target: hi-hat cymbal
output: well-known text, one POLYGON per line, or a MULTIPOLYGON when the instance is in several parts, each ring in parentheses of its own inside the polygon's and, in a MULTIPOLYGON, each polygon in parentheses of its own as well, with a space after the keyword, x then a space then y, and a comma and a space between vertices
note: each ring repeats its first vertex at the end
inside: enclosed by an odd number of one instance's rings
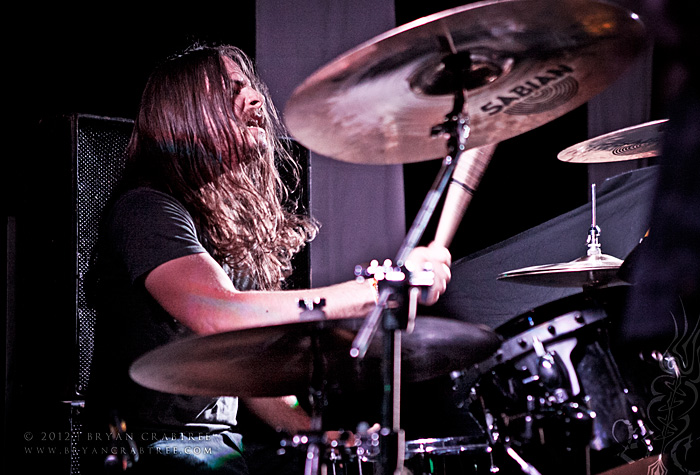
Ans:
POLYGON ((645 28, 636 15, 616 5, 596 0, 504 0, 478 2, 425 17, 391 30, 351 50, 315 72, 296 88, 286 106, 285 119, 290 132, 300 143, 317 153, 343 161, 367 164, 390 164, 416 162, 446 156, 446 136, 431 137, 431 128, 442 123, 454 106, 454 89, 467 91, 467 102, 463 111, 468 115, 470 130, 467 148, 497 143, 542 125, 578 107, 610 85, 632 62, 645 43, 645 28))
POLYGON ((558 155, 558 159, 565 162, 580 163, 601 163, 657 157, 661 154, 661 141, 668 119, 664 119, 645 123, 611 132, 585 141, 561 151, 558 155))
POLYGON ((517 283, 554 287, 589 287, 600 286, 621 281, 617 275, 623 261, 617 258, 602 253, 590 255, 565 263, 532 266, 499 274, 498 279, 511 281, 517 283))
MULTIPOLYGON (((174 342, 146 353, 131 365, 130 374, 133 380, 148 388, 164 392, 188 395, 218 396, 222 395, 268 397, 296 394, 306 394, 314 381, 314 369, 321 370, 324 378, 331 387, 353 389, 381 385, 381 334, 375 339, 366 357, 360 361, 350 357, 350 348, 361 320, 317 320, 276 326, 255 328, 212 335, 194 337, 174 342), (314 341, 318 341, 321 364, 314 360, 314 341)), ((422 381, 460 369, 483 359, 493 353, 500 344, 500 336, 483 326, 434 317, 417 317, 414 332, 405 334, 402 339, 402 373, 406 382, 422 381)))

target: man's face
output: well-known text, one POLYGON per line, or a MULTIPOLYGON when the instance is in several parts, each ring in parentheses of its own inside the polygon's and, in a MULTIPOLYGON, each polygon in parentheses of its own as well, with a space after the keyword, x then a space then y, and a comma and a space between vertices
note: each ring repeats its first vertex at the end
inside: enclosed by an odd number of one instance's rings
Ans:
POLYGON ((263 120, 264 96, 257 91, 251 84, 249 79, 244 75, 239 66, 229 59, 225 57, 226 68, 231 82, 236 89, 234 92, 234 114, 241 123, 246 124, 245 129, 241 131, 242 135, 240 139, 252 147, 264 147, 266 144, 266 132, 263 126, 263 120))

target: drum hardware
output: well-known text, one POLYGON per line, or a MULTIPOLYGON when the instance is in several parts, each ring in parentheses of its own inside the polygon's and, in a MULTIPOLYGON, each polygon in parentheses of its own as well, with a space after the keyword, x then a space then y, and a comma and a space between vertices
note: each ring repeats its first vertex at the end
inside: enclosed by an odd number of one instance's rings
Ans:
POLYGON ((536 369, 536 373, 530 378, 523 379, 523 384, 527 385, 531 382, 536 382, 542 386, 550 396, 550 401, 553 397, 553 402, 560 404, 568 399, 571 392, 571 383, 560 356, 555 351, 547 350, 537 338, 533 338, 533 347, 537 356, 536 369))
MULTIPOLYGON (((311 403, 311 412, 310 431, 318 433, 323 430, 323 412, 328 403, 327 397, 328 387, 328 368, 324 354, 325 350, 322 346, 320 331, 313 330, 310 335, 312 364, 310 385, 308 389, 309 399, 311 403)), ((326 448, 324 439, 312 439, 308 441, 304 471, 304 475, 314 475, 319 474, 322 461, 322 456, 326 448)), ((302 300, 297 303, 302 310, 301 315, 301 320, 326 320, 323 310, 325 299, 310 302, 302 300)))
POLYGON ((549 467, 553 460, 544 462, 540 450, 546 446, 549 453, 559 453, 558 459, 565 460, 562 465, 580 466, 585 461, 587 448, 586 443, 592 430, 592 423, 595 413, 588 408, 585 398, 577 397, 565 397, 564 393, 556 390, 550 391, 540 386, 538 378, 533 378, 529 381, 522 380, 522 387, 525 392, 525 412, 511 414, 503 411, 496 416, 484 406, 485 420, 490 443, 493 451, 500 449, 513 461, 517 464, 524 473, 541 475, 541 469, 548 473, 549 467))
POLYGON ((664 119, 648 122, 611 132, 585 141, 565 149, 558 154, 558 159, 565 162, 576 163, 603 163, 656 157, 660 156, 662 139, 669 119, 664 119))
MULTIPOLYGON (((545 475, 561 473, 562 467, 586 467, 585 473, 597 473, 615 466, 647 457, 654 452, 653 440, 642 410, 620 374, 615 358, 607 347, 605 328, 611 316, 608 312, 612 307, 604 302, 625 288, 613 287, 603 292, 586 293, 544 306, 518 318, 498 330, 502 335, 510 335, 494 355, 470 368, 462 377, 473 382, 474 411, 479 411, 492 447, 509 453, 509 448, 545 475), (583 297, 586 305, 548 320, 541 318, 548 313, 577 302, 583 297), (569 458, 564 462, 555 461, 549 453, 561 449, 569 458), (513 324, 525 327, 520 333, 513 324)), ((663 355, 658 354, 655 361, 664 361, 663 355)))
POLYGON ((651 352, 650 357, 659 363, 663 371, 678 378, 681 378, 680 367, 676 358, 676 357, 670 354, 666 353, 662 353, 656 350, 651 352))
POLYGON ((448 438, 430 438, 413 440, 408 442, 406 447, 408 453, 421 454, 432 454, 441 455, 474 450, 479 450, 488 451, 488 445, 475 443, 469 439, 456 437, 448 438))
MULTIPOLYGON (((390 285, 380 286, 378 302, 373 311, 366 318, 354 341, 350 354, 354 358, 363 359, 380 324, 384 330, 384 357, 382 361, 382 377, 384 390, 382 404, 382 433, 387 434, 382 440, 380 451, 379 475, 386 475, 403 470, 403 459, 405 451, 400 419, 401 383, 401 342, 402 330, 406 329, 413 316, 409 310, 409 321, 403 322, 396 319, 388 304, 399 295, 405 293, 409 295, 409 309, 417 308, 417 287, 413 286, 408 289, 409 279, 405 279, 398 286, 394 280, 390 285)), ((430 137, 447 137, 447 152, 442 161, 440 170, 422 204, 407 234, 398 251, 396 259, 397 267, 404 267, 410 252, 417 246, 466 146, 470 131, 468 115, 464 114, 466 96, 460 63, 454 59, 458 53, 452 44, 444 46, 443 71, 442 76, 446 83, 447 91, 453 96, 453 106, 441 124, 435 125, 430 129, 430 137)))
POLYGON ((488 439, 486 451, 490 459, 489 473, 498 473, 502 469, 496 463, 494 459, 494 452, 499 449, 502 449, 506 456, 516 463, 520 470, 527 475, 542 475, 535 466, 528 462, 516 451, 511 446, 510 436, 501 437, 496 420, 490 411, 484 406, 482 400, 482 409, 486 426, 485 428, 488 439))
MULTIPOLYGON (((378 302, 373 312, 368 315, 354 342, 350 355, 356 358, 363 358, 375 333, 381 324, 385 332, 383 370, 385 392, 382 407, 383 430, 392 427, 386 440, 404 440, 400 422, 400 409, 401 359, 395 356, 401 352, 401 330, 412 332, 418 300, 418 292, 421 287, 425 289, 432 285, 432 279, 415 272, 404 272, 403 268, 394 268, 394 271, 378 270, 382 277, 398 274, 412 276, 404 280, 378 279, 380 292, 378 302), (397 319, 389 307, 390 301, 408 301, 406 319, 397 319), (410 288, 406 288, 406 282, 410 283, 410 288)), ((462 73, 456 69, 460 66, 454 59, 457 54, 453 47, 443 60, 445 77, 451 85, 454 99, 452 111, 446 115, 442 124, 432 126, 431 136, 446 136, 448 153, 444 158, 439 172, 398 252, 397 261, 402 267, 409 253, 418 243, 466 147, 469 132, 468 119, 463 113, 466 102, 466 94, 462 82, 456 78, 462 73)), ((385 442, 381 455, 380 473, 398 472, 402 470, 405 447, 401 444, 387 446, 385 442), (394 467, 387 456, 392 453, 398 454, 398 461, 394 467)), ((487 159, 470 161, 474 182, 478 181, 490 158, 490 153, 487 159)), ((378 273, 372 275, 377 280, 378 273)))
POLYGON ((447 437, 445 438, 426 438, 409 441, 406 445, 406 465, 412 475, 451 473, 451 470, 458 470, 458 473, 479 473, 479 462, 490 463, 489 471, 495 468, 490 448, 488 444, 475 441, 468 437, 447 437), (473 471, 466 467, 473 467, 473 471))
MULTIPOLYGON (((432 285, 433 277, 430 271, 414 272, 409 270, 409 263, 401 267, 393 267, 391 261, 386 261, 382 268, 375 262, 365 271, 359 268, 359 278, 365 278, 367 273, 377 280, 379 287, 379 302, 364 322, 354 341, 349 355, 355 358, 363 359, 380 324, 384 334, 383 342, 384 356, 382 363, 383 396, 382 401, 379 460, 377 470, 379 474, 397 473, 403 471, 405 451, 404 434, 400 424, 401 384, 401 375, 403 360, 401 356, 401 349, 403 334, 412 335, 415 329, 418 292, 432 285)), ((403 259, 403 253, 415 246, 427 222, 418 217, 399 252, 399 259, 403 259)), ((430 204, 430 195, 424 203, 423 211, 429 214, 436 203, 430 204)), ((445 186, 445 180, 443 176, 434 188, 438 189, 445 186)), ((446 158, 444 169, 450 166, 446 158)))
MULTIPOLYGON (((576 310, 565 313, 547 322, 533 326, 522 333, 504 341, 494 355, 478 364, 480 372, 489 371, 494 367, 502 363, 522 356, 530 352, 536 352, 539 356, 543 353, 544 344, 548 345, 565 336, 592 324, 602 322, 608 315, 601 309, 589 309, 585 311, 576 310)), ((578 393, 574 388, 574 394, 578 393)))
POLYGON ((504 272, 498 275, 498 279, 524 284, 557 287, 581 287, 585 289, 591 289, 622 282, 619 276, 619 271, 623 263, 623 260, 602 253, 600 241, 600 227, 597 225, 595 183, 591 187, 591 201, 592 219, 587 238, 587 252, 586 256, 564 263, 540 265, 504 272))
MULTIPOLYGON (((489 473, 500 473, 503 457, 496 464, 495 455, 500 449, 507 457, 516 462, 521 471, 537 475, 537 470, 519 457, 508 452, 509 444, 507 438, 502 438, 496 420, 477 390, 479 381, 482 376, 479 362, 460 371, 453 371, 450 376, 456 391, 465 391, 469 394, 464 403, 475 416, 482 415, 481 425, 486 438, 484 444, 472 444, 473 449, 488 456, 489 473), (478 412, 473 406, 478 405, 478 412)), ((424 442, 419 440, 415 442, 420 444, 424 442)), ((420 451, 414 449, 417 454, 420 451)))
POLYGON ((314 432, 306 434, 296 434, 280 441, 280 452, 284 453, 288 448, 294 450, 302 450, 307 453, 307 461, 317 458, 318 462, 306 467, 305 474, 311 473, 315 470, 319 470, 322 463, 327 468, 323 473, 342 475, 350 473, 362 475, 365 464, 369 467, 376 462, 379 450, 379 432, 368 433, 367 427, 358 426, 358 430, 354 433, 341 431, 332 433, 326 432, 314 432))

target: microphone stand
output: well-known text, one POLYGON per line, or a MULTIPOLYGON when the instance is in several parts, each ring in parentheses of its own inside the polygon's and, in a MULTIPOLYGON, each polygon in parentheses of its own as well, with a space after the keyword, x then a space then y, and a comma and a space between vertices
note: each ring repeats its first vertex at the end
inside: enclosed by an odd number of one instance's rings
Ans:
MULTIPOLYGON (((401 330, 406 328, 395 317, 388 307, 388 303, 397 296, 397 292, 403 292, 406 283, 404 279, 402 285, 381 285, 377 304, 364 321, 351 346, 350 355, 354 358, 363 359, 373 338, 382 323, 384 331, 382 368, 383 388, 381 437, 379 475, 388 475, 401 469, 403 454, 401 450, 403 445, 400 421, 401 344, 401 330)), ((441 167, 412 224, 398 251, 395 262, 399 268, 403 267, 408 256, 420 240, 454 171, 460 156, 465 149, 470 130, 467 118, 463 112, 466 101, 464 88, 461 83, 455 87, 453 109, 445 118, 443 123, 432 128, 431 135, 447 136, 447 144, 448 154, 443 158, 441 167)))

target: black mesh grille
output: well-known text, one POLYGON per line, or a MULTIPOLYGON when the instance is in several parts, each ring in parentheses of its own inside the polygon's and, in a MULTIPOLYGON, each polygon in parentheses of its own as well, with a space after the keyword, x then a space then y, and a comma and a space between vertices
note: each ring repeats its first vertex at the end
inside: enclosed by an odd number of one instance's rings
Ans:
POLYGON ((126 156, 125 152, 133 125, 131 121, 116 119, 95 118, 82 116, 78 118, 77 131, 76 209, 77 217, 77 307, 77 336, 79 365, 76 389, 81 393, 87 390, 89 379, 89 370, 93 353, 94 341, 95 312, 87 303, 83 284, 97 238, 101 214, 123 172, 126 156))
POLYGON ((82 466, 83 454, 82 450, 85 446, 83 439, 85 437, 83 433, 83 426, 80 415, 80 412, 83 406, 79 405, 73 405, 70 409, 70 426, 71 430, 70 447, 70 475, 80 475, 82 472, 82 466))

